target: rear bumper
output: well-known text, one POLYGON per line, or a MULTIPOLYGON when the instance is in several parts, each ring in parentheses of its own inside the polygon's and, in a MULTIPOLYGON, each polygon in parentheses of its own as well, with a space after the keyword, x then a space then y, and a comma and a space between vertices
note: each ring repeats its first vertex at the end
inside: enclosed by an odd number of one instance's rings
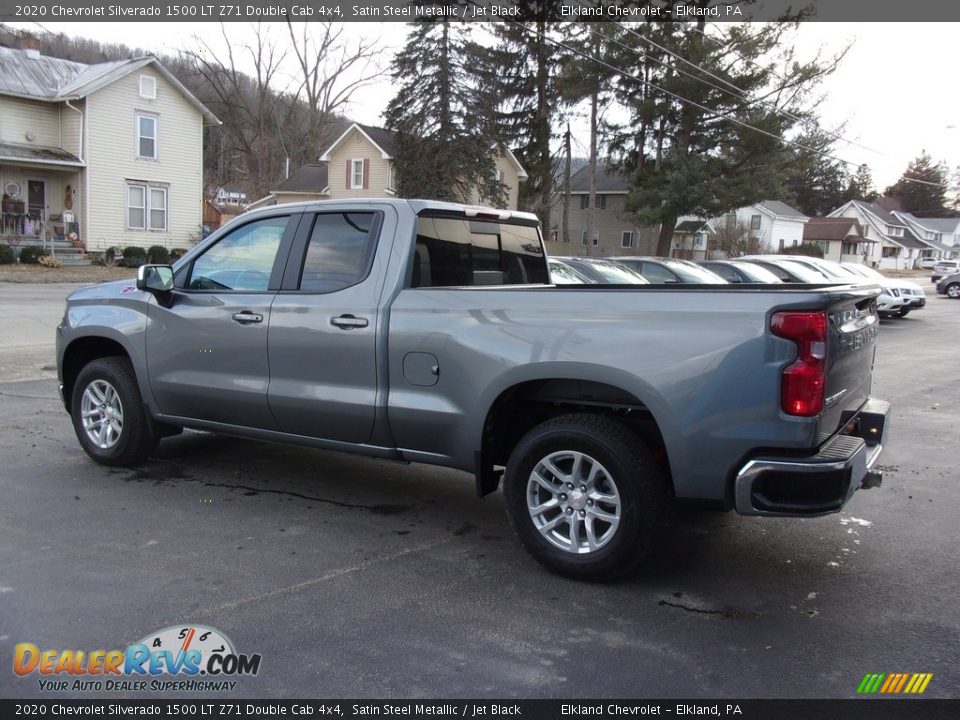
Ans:
POLYGON ((848 423, 852 428, 851 434, 838 434, 825 443, 815 454, 805 457, 781 457, 765 454, 750 460, 741 467, 734 480, 734 499, 737 512, 744 515, 801 517, 823 515, 839 511, 859 488, 879 487, 882 482, 882 473, 873 467, 881 454, 890 407, 887 401, 870 399, 848 423))

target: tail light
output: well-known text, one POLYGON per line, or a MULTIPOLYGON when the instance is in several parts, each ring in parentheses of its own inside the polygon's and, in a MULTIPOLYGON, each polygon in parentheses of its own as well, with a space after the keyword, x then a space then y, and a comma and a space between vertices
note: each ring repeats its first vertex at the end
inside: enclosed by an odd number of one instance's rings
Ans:
POLYGON ((775 335, 793 341, 797 347, 797 360, 783 371, 781 383, 781 406, 783 411, 790 415, 806 417, 816 416, 822 411, 825 387, 826 365, 827 316, 825 312, 779 312, 772 315, 771 330, 775 335))

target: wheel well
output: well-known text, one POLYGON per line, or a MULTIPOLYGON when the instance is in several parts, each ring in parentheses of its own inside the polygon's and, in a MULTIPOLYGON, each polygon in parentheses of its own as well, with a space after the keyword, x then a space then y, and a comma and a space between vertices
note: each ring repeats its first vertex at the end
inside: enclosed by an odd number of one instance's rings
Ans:
POLYGON ((63 397, 68 414, 71 410, 71 400, 76 379, 82 369, 90 362, 96 359, 116 356, 129 358, 127 351, 121 344, 111 339, 100 337, 84 337, 74 341, 65 349, 62 367, 63 397))
POLYGON ((494 470, 496 466, 505 466, 512 450, 523 436, 535 426, 552 418, 573 412, 585 412, 617 418, 645 441, 669 478, 670 472, 662 434, 649 409, 637 398, 629 392, 608 384, 570 379, 547 379, 526 382, 514 386, 501 393, 490 408, 484 424, 481 448, 477 460, 477 480, 478 494, 484 495, 496 490, 501 472, 494 470))

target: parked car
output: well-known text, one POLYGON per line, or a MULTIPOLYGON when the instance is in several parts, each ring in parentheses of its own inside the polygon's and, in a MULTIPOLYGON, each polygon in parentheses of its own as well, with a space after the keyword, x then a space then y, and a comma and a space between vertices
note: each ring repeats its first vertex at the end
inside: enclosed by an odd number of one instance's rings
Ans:
POLYGON ((933 257, 920 257, 915 266, 918 269, 933 269, 938 261, 938 259, 933 257))
POLYGON ((755 264, 768 270, 785 283, 806 283, 810 284, 831 282, 829 278, 822 273, 790 258, 786 259, 775 256, 746 256, 739 259, 755 264))
POLYGON ((588 283, 599 284, 647 284, 647 280, 643 276, 626 266, 606 259, 577 257, 558 257, 553 259, 560 261, 586 279, 588 283))
POLYGON ((723 278, 693 262, 674 258, 634 256, 615 257, 609 259, 627 266, 641 274, 650 284, 727 284, 723 278))
POLYGON ((548 258, 548 266, 551 282, 556 285, 577 284, 588 284, 592 282, 570 265, 556 258, 548 258))
POLYGON ((710 261, 698 261, 698 264, 714 273, 730 283, 753 283, 774 284, 783 282, 776 275, 759 265, 739 260, 712 260, 710 261))
POLYGON ((687 499, 754 516, 811 517, 840 511, 860 488, 877 487, 889 404, 869 396, 877 333, 875 288, 851 286, 553 286, 536 215, 432 201, 368 198, 278 205, 248 212, 195 246, 176 265, 143 265, 134 278, 88 286, 71 292, 56 335, 58 387, 80 445, 92 460, 108 466, 128 466, 146 460, 162 439, 186 428, 453 468, 472 474, 481 497, 504 487, 504 505, 521 541, 534 557, 558 573, 581 579, 606 579, 625 573, 651 553, 670 498, 687 499))
POLYGON ((942 278, 938 282, 936 286, 936 291, 940 294, 945 294, 949 297, 955 299, 960 299, 960 273, 956 273, 942 278))
POLYGON ((840 263, 840 267, 867 279, 879 283, 883 288, 895 289, 899 291, 899 295, 904 302, 900 309, 895 313, 897 317, 904 317, 911 311, 924 307, 926 303, 925 289, 920 285, 901 278, 888 278, 873 268, 857 263, 840 263))
POLYGON ((960 272, 960 260, 939 260, 934 267, 931 276, 931 281, 936 284, 942 277, 960 272))

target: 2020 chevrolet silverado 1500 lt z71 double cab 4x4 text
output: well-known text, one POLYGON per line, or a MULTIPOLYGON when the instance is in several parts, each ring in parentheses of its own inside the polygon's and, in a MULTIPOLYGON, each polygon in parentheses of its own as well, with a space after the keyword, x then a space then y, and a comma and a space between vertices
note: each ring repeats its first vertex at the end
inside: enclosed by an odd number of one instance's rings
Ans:
POLYGON ((555 571, 578 578, 605 579, 628 570, 649 553, 668 498, 704 501, 748 515, 811 516, 838 511, 858 488, 879 484, 872 466, 880 452, 888 404, 869 397, 877 327, 876 288, 827 285, 552 285, 535 216, 437 202, 372 199, 281 205, 245 214, 198 245, 172 267, 144 266, 136 279, 86 287, 71 294, 56 339, 62 396, 83 449, 100 464, 127 465, 143 460, 159 439, 184 427, 446 466, 474 473, 480 496, 502 487, 510 519, 526 549, 555 571))

